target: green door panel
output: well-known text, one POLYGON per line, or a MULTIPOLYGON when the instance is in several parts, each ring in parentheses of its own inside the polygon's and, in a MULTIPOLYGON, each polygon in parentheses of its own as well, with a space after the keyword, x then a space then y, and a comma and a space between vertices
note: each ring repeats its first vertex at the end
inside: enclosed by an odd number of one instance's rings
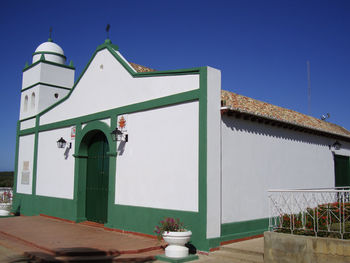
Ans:
POLYGON ((334 156, 335 168, 335 186, 337 187, 346 186, 350 186, 350 157, 346 156, 336 155, 334 156))
POLYGON ((108 181, 109 173, 108 169, 109 165, 109 159, 107 155, 108 149, 108 143, 106 138, 103 133, 99 132, 92 137, 88 149, 87 175, 86 186, 86 216, 87 220, 96 222, 101 223, 107 223, 108 194, 108 181))

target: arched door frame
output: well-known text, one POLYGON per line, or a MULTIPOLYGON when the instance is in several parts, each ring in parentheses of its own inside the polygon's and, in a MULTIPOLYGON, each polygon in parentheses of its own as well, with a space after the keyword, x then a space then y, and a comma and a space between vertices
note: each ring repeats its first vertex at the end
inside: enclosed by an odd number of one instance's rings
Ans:
MULTIPOLYGON (((87 168, 88 145, 91 138, 98 132, 102 132, 105 136, 107 140, 110 152, 107 154, 110 156, 109 163, 109 169, 108 173, 109 181, 108 206, 108 211, 114 202, 115 163, 115 154, 111 154, 109 153, 114 152, 116 147, 110 135, 111 129, 106 123, 99 121, 94 121, 88 123, 79 133, 76 139, 76 149, 78 149, 75 155, 76 175, 77 177, 75 181, 77 184, 75 187, 75 194, 74 199, 77 200, 77 222, 86 221, 86 190, 87 168)), ((108 224, 108 217, 107 222, 108 224)))

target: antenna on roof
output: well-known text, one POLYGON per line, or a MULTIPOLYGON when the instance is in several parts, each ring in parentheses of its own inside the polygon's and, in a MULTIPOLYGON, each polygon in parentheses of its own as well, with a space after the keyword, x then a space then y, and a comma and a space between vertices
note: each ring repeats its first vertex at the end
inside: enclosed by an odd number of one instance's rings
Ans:
POLYGON ((50 27, 49 32, 49 37, 48 41, 51 42, 52 42, 52 27, 50 27))
POLYGON ((308 115, 311 115, 311 85, 310 68, 310 62, 308 59, 306 62, 307 66, 307 70, 308 86, 308 115))
POLYGON ((107 24, 106 29, 107 35, 107 39, 109 39, 109 36, 110 24, 107 24))

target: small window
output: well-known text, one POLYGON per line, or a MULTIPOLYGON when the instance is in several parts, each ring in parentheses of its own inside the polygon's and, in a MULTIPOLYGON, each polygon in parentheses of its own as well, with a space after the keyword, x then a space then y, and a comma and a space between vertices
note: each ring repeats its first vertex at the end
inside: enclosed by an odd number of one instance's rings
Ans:
POLYGON ((34 109, 35 107, 35 93, 33 92, 31 96, 31 109, 34 109))
POLYGON ((59 95, 58 93, 55 93, 54 96, 56 99, 60 96, 59 95))
POLYGON ((26 112, 28 108, 28 96, 26 95, 24 99, 23 111, 26 112))

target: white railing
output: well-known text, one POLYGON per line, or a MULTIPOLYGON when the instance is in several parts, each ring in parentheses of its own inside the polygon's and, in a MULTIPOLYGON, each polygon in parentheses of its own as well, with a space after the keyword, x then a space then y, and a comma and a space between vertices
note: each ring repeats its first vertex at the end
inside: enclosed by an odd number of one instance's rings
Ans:
POLYGON ((343 188, 319 189, 309 189, 287 190, 277 189, 268 191, 269 197, 269 230, 294 234, 300 234, 320 236, 325 236, 342 238, 350 238, 350 187, 341 187, 343 188))
POLYGON ((0 210, 3 209, 5 209, 6 210, 11 208, 12 204, 13 196, 13 192, 12 188, 6 187, 0 187, 0 210))

